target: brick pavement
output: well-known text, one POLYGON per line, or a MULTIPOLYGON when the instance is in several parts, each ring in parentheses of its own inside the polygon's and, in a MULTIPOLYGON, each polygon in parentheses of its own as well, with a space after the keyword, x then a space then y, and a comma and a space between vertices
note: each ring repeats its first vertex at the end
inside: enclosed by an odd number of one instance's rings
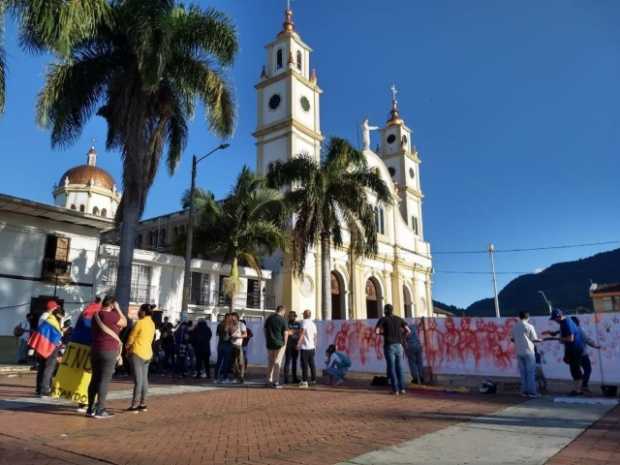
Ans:
POLYGON ((581 434, 578 438, 547 462, 547 465, 620 465, 620 407, 617 407, 581 434))
MULTIPOLYGON (((110 420, 93 420, 75 414, 73 409, 62 406, 38 407, 17 412, 0 411, 0 464, 56 465, 60 464, 175 465, 207 464, 218 465, 330 465, 375 449, 400 443, 482 414, 489 414, 517 402, 513 397, 488 397, 432 392, 416 392, 400 398, 388 395, 387 391, 356 388, 333 389, 321 387, 314 390, 246 388, 224 389, 200 393, 150 398, 148 413, 134 414, 121 412, 127 401, 111 401, 110 406, 118 415, 110 420)), ((28 389, 28 379, 0 379, 0 393, 7 389, 28 389), (8 388, 3 384, 13 384, 19 387, 8 388)), ((114 383, 123 387, 127 388, 126 383, 114 383)))

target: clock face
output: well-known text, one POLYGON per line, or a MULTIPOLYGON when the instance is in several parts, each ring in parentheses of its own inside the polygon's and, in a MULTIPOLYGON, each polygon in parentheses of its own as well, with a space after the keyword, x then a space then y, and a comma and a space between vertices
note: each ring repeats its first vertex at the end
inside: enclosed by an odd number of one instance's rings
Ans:
POLYGON ((278 94, 274 94, 269 100, 269 108, 273 110, 277 109, 279 106, 281 102, 281 98, 278 94))
POLYGON ((310 103, 307 97, 303 96, 302 96, 300 100, 300 102, 302 109, 306 112, 308 112, 310 109, 310 103))
POLYGON ((409 170, 409 174, 412 179, 415 177, 415 172, 413 168, 410 168, 409 170))
POLYGON ((396 138, 396 136, 394 134, 390 134, 387 138, 388 145, 389 144, 393 144, 395 142, 396 138))

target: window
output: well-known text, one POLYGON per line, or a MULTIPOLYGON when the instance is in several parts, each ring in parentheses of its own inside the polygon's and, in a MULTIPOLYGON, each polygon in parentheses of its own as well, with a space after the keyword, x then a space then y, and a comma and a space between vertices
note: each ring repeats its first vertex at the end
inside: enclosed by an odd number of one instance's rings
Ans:
POLYGON ((101 211, 101 216, 103 217, 107 217, 107 211, 104 207, 101 211))
POLYGON ((247 284, 247 294, 246 303, 248 308, 260 308, 260 281, 255 279, 248 279, 247 284))
POLYGON ((99 209, 98 207, 94 207, 93 210, 93 215, 98 216, 99 216, 99 209))
MULTIPOLYGON (((130 294, 130 302, 135 303, 153 303, 151 296, 151 269, 148 265, 136 264, 132 264, 132 272, 130 294)), ((109 262, 105 272, 103 281, 109 290, 108 293, 113 295, 115 292, 118 268, 118 264, 114 262, 109 262)))
POLYGON ((165 229, 161 229, 159 233, 160 244, 158 245, 163 246, 167 245, 167 230, 165 229))
POLYGON ((376 230, 378 234, 385 234, 384 219, 384 209, 381 207, 375 207, 374 211, 375 213, 375 222, 376 230))
POLYGON ((209 296, 210 295, 209 288, 210 286, 209 275, 197 272, 191 272, 191 283, 190 304, 192 305, 207 306, 211 304, 209 296))
POLYGON ((297 51, 296 56, 296 62, 298 70, 301 71, 302 69, 302 55, 301 51, 297 51))
POLYGON ((85 205, 83 204, 81 204, 79 208, 80 212, 85 212, 85 205))
POLYGON ((276 70, 278 70, 282 68, 283 66, 283 53, 282 49, 278 49, 277 51, 276 58, 276 70))
POLYGON ((70 239, 65 237, 61 237, 53 235, 48 235, 46 239, 43 262, 42 273, 42 277, 45 279, 56 279, 60 277, 66 277, 70 275, 71 267, 71 263, 68 261, 70 249, 70 239))
POLYGON ((413 216, 411 218, 411 226, 413 230, 414 234, 418 235, 419 233, 419 228, 418 221, 417 217, 413 216))
POLYGON ((138 234, 136 237, 135 242, 135 246, 139 248, 140 247, 142 246, 142 242, 143 238, 142 234, 138 234))
POLYGON ((156 230, 151 230, 149 233, 149 243, 151 247, 157 247, 158 243, 158 231, 156 230))

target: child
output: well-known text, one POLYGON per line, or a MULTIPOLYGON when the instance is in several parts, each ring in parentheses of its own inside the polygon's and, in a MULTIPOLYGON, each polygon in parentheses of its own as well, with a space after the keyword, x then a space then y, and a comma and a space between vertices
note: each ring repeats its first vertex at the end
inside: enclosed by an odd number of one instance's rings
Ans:
POLYGON ((544 352, 538 350, 537 346, 535 344, 534 349, 535 353, 536 369, 536 374, 535 374, 538 391, 543 394, 547 394, 547 381, 543 370, 544 356, 544 352))
POLYGON ((326 366, 326 371, 329 377, 330 385, 339 385, 343 383, 346 374, 351 365, 351 362, 349 358, 345 353, 336 351, 336 347, 332 344, 328 348, 326 352, 327 359, 326 366))

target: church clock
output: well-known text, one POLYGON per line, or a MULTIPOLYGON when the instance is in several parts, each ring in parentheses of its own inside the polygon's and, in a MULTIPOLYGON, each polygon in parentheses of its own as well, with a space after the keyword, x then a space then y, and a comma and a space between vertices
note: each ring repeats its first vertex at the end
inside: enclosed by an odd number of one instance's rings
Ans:
POLYGON ((310 103, 307 97, 303 96, 302 96, 300 100, 301 106, 304 111, 307 112, 310 110, 310 103))
POLYGON ((276 110, 279 106, 281 101, 281 97, 277 94, 274 94, 269 100, 269 108, 273 110, 276 110))

